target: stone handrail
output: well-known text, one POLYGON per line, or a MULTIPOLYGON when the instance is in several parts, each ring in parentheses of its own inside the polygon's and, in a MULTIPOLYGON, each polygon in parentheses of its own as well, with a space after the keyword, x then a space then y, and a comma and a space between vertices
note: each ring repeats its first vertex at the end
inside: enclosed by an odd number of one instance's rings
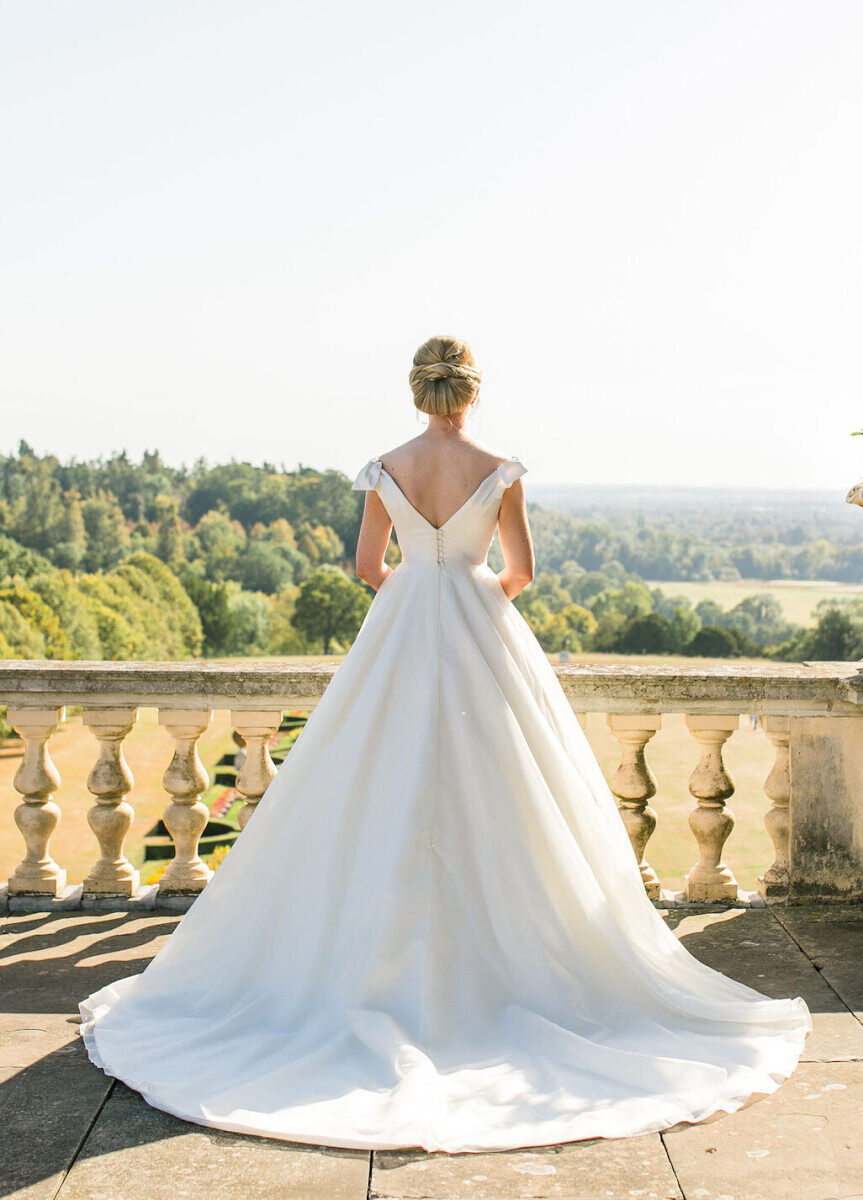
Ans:
MULTIPOLYGON (((308 706, 320 699, 338 664, 286 665, 264 661, 98 662, 46 660, 0 660, 0 705, 34 706, 63 704, 108 707, 131 702, 139 706, 206 707, 227 708, 241 701, 247 707, 308 706)), ((818 715, 843 713, 856 716, 863 701, 863 664, 844 662, 800 664, 688 666, 609 664, 562 665, 553 668, 576 711, 691 712, 707 706, 711 712, 818 715)))
MULTIPOLYGON (((209 781, 196 749, 215 709, 227 709, 247 748, 236 787, 246 802, 239 818, 242 829, 275 773, 267 748, 285 709, 310 709, 317 703, 337 668, 336 664, 287 665, 270 662, 102 662, 7 660, 0 663, 0 705, 8 705, 8 720, 24 740, 25 754, 14 781, 21 800, 14 814, 27 851, 7 884, 5 903, 14 909, 80 901, 85 907, 133 904, 141 893, 138 875, 122 848, 134 814, 126 798, 134 785, 123 755, 123 740, 134 725, 140 707, 155 707, 175 746, 163 780, 168 799, 163 818, 176 852, 156 890, 160 901, 197 895, 213 874, 197 852, 209 812, 201 800, 209 781), (95 801, 87 817, 101 853, 77 891, 50 854, 50 840, 61 814, 52 797, 60 782, 48 748, 68 706, 80 706, 99 748, 87 785, 95 801)), ((746 666, 562 665, 554 669, 578 718, 589 712, 603 712, 621 747, 621 762, 610 782, 651 898, 670 902, 645 854, 658 817, 649 803, 657 788, 644 751, 667 712, 683 713, 699 754, 689 785, 695 804, 689 820, 699 853, 677 902, 741 902, 737 883, 722 854, 734 822, 726 803, 735 790, 722 758, 723 746, 737 727, 740 713, 755 713, 774 750, 774 762, 764 787, 771 805, 764 822, 775 848, 775 860, 758 879, 762 903, 863 899, 863 671, 860 664, 843 662, 746 666)))

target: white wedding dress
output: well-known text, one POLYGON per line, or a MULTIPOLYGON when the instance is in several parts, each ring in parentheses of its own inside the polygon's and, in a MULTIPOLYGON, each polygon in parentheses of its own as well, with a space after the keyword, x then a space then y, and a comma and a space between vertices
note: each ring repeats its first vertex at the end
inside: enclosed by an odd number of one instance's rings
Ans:
POLYGON ((239 839, 171 936, 142 973, 118 979, 80 1002, 81 1030, 92 1062, 140 1092, 148 1103, 200 1125, 334 1147, 482 1151, 640 1134, 740 1107, 752 1093, 772 1093, 795 1067, 812 1020, 803 998, 771 999, 703 965, 686 951, 647 898, 614 798, 544 653, 486 561, 504 489, 526 470, 513 458, 489 475, 443 527, 435 528, 411 505, 377 459, 366 463, 353 487, 376 490, 393 520, 403 559, 377 593, 349 652, 239 839))

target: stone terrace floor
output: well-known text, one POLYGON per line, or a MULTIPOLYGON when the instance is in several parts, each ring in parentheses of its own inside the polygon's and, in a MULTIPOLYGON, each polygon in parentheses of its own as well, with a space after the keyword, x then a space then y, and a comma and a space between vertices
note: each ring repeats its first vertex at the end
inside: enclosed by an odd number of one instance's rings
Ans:
POLYGON ((720 970, 774 996, 803 995, 813 1012, 814 1026, 797 1071, 775 1094, 750 1101, 742 1110, 657 1135, 485 1154, 374 1153, 318 1148, 212 1130, 183 1121, 148 1106, 138 1094, 90 1064, 78 1032, 77 999, 120 976, 141 970, 181 918, 176 915, 82 912, 17 914, 0 919, 0 1197, 33 1200, 270 1200, 370 1200, 374 1197, 446 1200, 512 1200, 549 1197, 593 1200, 862 1200, 863 1178, 863 908, 819 907, 779 909, 670 910, 664 914, 692 953, 720 970))

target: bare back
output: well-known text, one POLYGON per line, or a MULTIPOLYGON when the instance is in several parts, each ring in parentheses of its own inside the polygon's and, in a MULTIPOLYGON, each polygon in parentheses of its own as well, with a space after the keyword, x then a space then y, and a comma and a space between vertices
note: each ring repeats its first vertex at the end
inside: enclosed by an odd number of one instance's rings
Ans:
POLYGON ((496 468, 507 460, 507 456, 496 454, 467 439, 445 439, 424 433, 381 456, 382 466, 395 481, 411 504, 433 525, 440 527, 496 468))
MULTIPOLYGON (((507 456, 493 453, 468 438, 429 430, 417 437, 381 455, 379 461, 409 503, 433 527, 442 528, 499 466, 508 461, 507 456)), ((524 491, 520 478, 504 491, 498 518, 498 531, 505 567, 498 577, 508 597, 512 598, 532 580, 534 571, 534 553, 527 515, 524 491)), ((374 490, 366 493, 364 514, 357 547, 357 573, 376 589, 389 572, 383 561, 392 526, 389 515, 374 490)))

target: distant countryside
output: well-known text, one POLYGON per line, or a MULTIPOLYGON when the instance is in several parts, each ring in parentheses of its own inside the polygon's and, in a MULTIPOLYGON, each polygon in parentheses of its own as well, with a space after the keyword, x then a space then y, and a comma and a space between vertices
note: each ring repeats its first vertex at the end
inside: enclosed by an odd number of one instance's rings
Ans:
MULTIPOLYGON (((134 462, 124 453, 86 462, 39 455, 23 441, 15 454, 0 458, 0 657, 127 660, 343 654, 356 635, 373 595, 353 571, 364 497, 339 470, 236 462, 169 467, 155 451, 134 462)), ((863 512, 844 503, 844 493, 598 488, 538 484, 526 488, 537 555, 537 578, 514 602, 550 656, 717 659, 846 660, 863 657, 863 512)), ((503 565, 496 540, 489 555, 493 568, 503 565)), ((386 555, 392 566, 400 559, 394 538, 386 555)))

